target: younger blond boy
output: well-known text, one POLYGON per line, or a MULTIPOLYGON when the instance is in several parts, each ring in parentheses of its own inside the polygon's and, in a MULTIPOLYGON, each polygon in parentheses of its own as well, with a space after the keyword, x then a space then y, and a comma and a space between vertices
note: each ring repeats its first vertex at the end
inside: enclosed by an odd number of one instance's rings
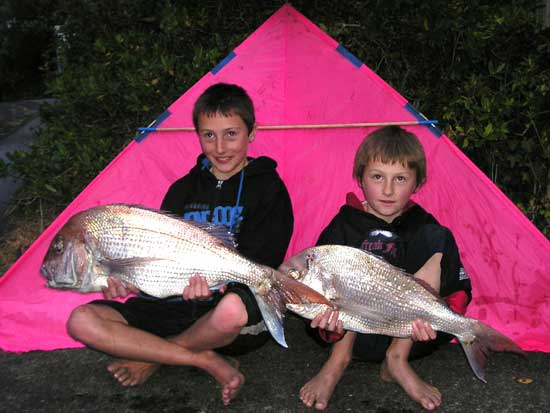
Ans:
MULTIPOLYGON (((349 194, 347 202, 320 235, 317 245, 336 244, 358 247, 381 257, 427 283, 451 304, 451 308, 462 314, 471 297, 470 282, 461 264, 457 247, 451 232, 439 224, 435 218, 409 199, 426 181, 426 158, 422 146, 415 135, 397 126, 389 126, 377 130, 366 138, 356 152, 353 173, 364 195, 363 202, 349 194)), ((311 321, 311 327, 318 328, 320 336, 328 342, 334 342, 329 358, 316 376, 304 385, 300 391, 300 397, 307 406, 321 410, 326 408, 340 378, 352 359, 382 362, 380 376, 384 381, 396 381, 411 398, 421 404, 424 409, 433 410, 441 404, 441 395, 438 389, 422 380, 411 367, 408 360, 429 355, 442 344, 451 340, 452 336, 439 332, 435 333, 427 323, 417 320, 413 325, 413 337, 404 339, 371 334, 360 334, 344 330, 336 314, 329 311, 311 321)))

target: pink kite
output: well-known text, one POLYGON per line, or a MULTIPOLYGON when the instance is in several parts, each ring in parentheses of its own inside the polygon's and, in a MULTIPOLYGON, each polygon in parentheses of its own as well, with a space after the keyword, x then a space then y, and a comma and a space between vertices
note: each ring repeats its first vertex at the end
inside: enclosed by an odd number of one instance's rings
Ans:
MULTIPOLYGON (((453 231, 460 249, 463 263, 473 283, 473 300, 466 314, 488 324, 512 338, 525 350, 550 352, 550 243, 496 186, 445 136, 433 125, 406 126, 421 139, 428 156, 428 182, 415 197, 416 201, 453 231)), ((255 103, 259 125, 345 124, 371 122, 415 122, 425 119, 404 98, 343 47, 289 5, 284 5, 228 56, 171 105, 154 124, 155 128, 191 127, 191 108, 198 95, 209 85, 220 81, 239 84, 247 90, 255 103)), ((142 133, 119 154, 76 198, 43 233, 0 280, 0 347, 5 351, 49 350, 82 346, 66 334, 65 323, 73 307, 101 296, 46 289, 39 269, 49 243, 61 226, 76 212, 97 205, 113 203, 129 203, 158 208, 169 183, 188 172, 200 150, 195 133, 182 131, 153 131, 142 133)), ((375 127, 345 127, 341 128, 260 130, 251 149, 251 156, 268 155, 278 161, 278 169, 290 192, 295 213, 295 228, 288 255, 314 244, 320 232, 344 202, 349 191, 361 194, 352 178, 353 155, 360 142, 375 127)))

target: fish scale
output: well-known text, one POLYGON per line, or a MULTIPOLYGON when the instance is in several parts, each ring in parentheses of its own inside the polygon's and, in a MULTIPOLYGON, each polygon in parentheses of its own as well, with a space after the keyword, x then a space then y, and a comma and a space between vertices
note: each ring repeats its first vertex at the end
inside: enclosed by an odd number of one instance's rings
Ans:
MULTIPOLYGON (((339 268, 344 273, 353 274, 343 280, 350 282, 346 285, 341 279, 339 285, 340 289, 347 288, 346 298, 352 297, 357 303, 365 305, 369 300, 377 303, 370 309, 374 313, 383 314, 387 317, 398 312, 403 312, 411 316, 385 329, 385 334, 403 337, 410 336, 412 329, 411 323, 416 319, 429 314, 422 309, 438 301, 432 294, 418 294, 423 287, 411 282, 405 284, 404 273, 381 260, 373 260, 373 255, 359 254, 360 259, 356 265, 346 266, 346 262, 342 260, 331 261, 331 254, 319 258, 318 265, 322 268, 334 269, 339 268), (362 268, 368 269, 369 277, 361 276, 362 268), (395 300, 384 300, 383 297, 394 296, 395 300)), ((353 324, 356 329, 374 332, 380 329, 385 322, 376 322, 376 320, 369 320, 353 317, 353 324)), ((448 323, 438 319, 437 326, 449 328, 448 323)), ((345 308, 347 303, 343 302, 338 306, 345 308)), ((353 259, 355 254, 351 254, 346 258, 353 259)))
MULTIPOLYGON (((522 350, 512 341, 495 330, 477 320, 459 315, 448 308, 442 299, 426 288, 412 276, 372 254, 356 248, 338 245, 325 245, 309 248, 300 252, 283 263, 278 269, 288 274, 327 297, 338 310, 338 316, 346 330, 397 337, 409 337, 412 333, 412 322, 418 319, 428 321, 433 329, 450 333, 458 339, 464 350, 473 372, 480 380, 485 381, 485 369, 488 350, 499 351, 508 351, 524 354, 522 350)), ((290 310, 303 317, 311 319, 324 313, 328 306, 317 304, 300 303, 286 305, 290 310)))
POLYGON ((181 219, 160 211, 124 204, 114 204, 94 207, 74 215, 53 238, 41 268, 41 273, 47 280, 47 287, 88 292, 98 291, 107 286, 108 277, 117 277, 126 283, 132 284, 149 295, 160 298, 182 294, 191 277, 198 274, 204 277, 209 287, 216 288, 231 282, 242 283, 249 287, 257 302, 268 329, 279 343, 286 347, 282 322, 287 300, 328 303, 326 298, 313 290, 267 266, 261 265, 247 259, 236 251, 226 228, 207 223, 197 223, 181 219))

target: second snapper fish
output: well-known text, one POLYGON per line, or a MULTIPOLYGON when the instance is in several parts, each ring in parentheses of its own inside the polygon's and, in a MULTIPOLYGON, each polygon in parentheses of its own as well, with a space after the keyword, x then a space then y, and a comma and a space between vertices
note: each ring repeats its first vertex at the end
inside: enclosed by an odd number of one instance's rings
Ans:
POLYGON ((51 242, 41 268, 41 273, 47 280, 47 287, 88 292, 100 291, 105 287, 109 276, 115 276, 152 296, 159 298, 181 294, 190 277, 196 274, 204 275, 210 288, 217 288, 229 282, 238 282, 247 285, 255 296, 267 326, 276 341, 287 348, 283 327, 283 316, 286 302, 322 302, 330 304, 322 295, 289 277, 267 266, 257 264, 240 255, 232 246, 225 227, 215 225, 184 220, 152 209, 122 204, 114 204, 94 207, 76 214, 64 225, 51 242))
MULTIPOLYGON (((279 269, 322 294, 337 308, 345 329, 361 333, 368 333, 399 337, 409 337, 412 332, 412 324, 414 320, 421 319, 428 321, 434 330, 440 330, 454 335, 462 346, 474 374, 485 383, 488 350, 507 351, 525 354, 517 344, 492 328, 477 320, 457 314, 450 309, 441 298, 437 296, 411 276, 374 255, 356 248, 337 245, 325 245, 307 249, 290 258, 281 265, 279 269)), ((287 304, 287 308, 305 318, 312 319, 326 310, 327 306, 321 303, 296 303, 287 304)))

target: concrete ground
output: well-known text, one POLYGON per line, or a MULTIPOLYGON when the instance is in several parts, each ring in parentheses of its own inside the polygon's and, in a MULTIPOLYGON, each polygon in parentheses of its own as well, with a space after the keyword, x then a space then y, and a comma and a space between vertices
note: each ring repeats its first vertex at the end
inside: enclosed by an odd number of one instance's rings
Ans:
MULTIPOLYGON (((123 388, 106 372, 105 367, 112 360, 109 356, 87 349, 62 350, 19 354, 0 352, 0 386, 3 395, 0 410, 10 412, 187 412, 310 412, 315 410, 305 408, 298 397, 299 388, 317 372, 327 355, 327 349, 318 345, 305 333, 303 320, 291 314, 286 322, 287 339, 290 349, 284 349, 272 341, 253 353, 238 358, 246 382, 238 396, 229 407, 224 407, 221 401, 219 388, 214 380, 204 372, 188 367, 163 367, 147 382, 139 387, 123 388)), ((421 377, 439 388, 443 395, 443 402, 439 412, 544 412, 550 410, 550 353, 529 353, 527 359, 511 354, 491 354, 487 370, 487 385, 474 377, 459 346, 449 344, 430 357, 412 362, 414 367, 421 377)), ((422 411, 419 405, 409 399, 397 385, 383 382, 378 377, 379 364, 353 362, 338 385, 327 412, 413 412, 422 411)))

